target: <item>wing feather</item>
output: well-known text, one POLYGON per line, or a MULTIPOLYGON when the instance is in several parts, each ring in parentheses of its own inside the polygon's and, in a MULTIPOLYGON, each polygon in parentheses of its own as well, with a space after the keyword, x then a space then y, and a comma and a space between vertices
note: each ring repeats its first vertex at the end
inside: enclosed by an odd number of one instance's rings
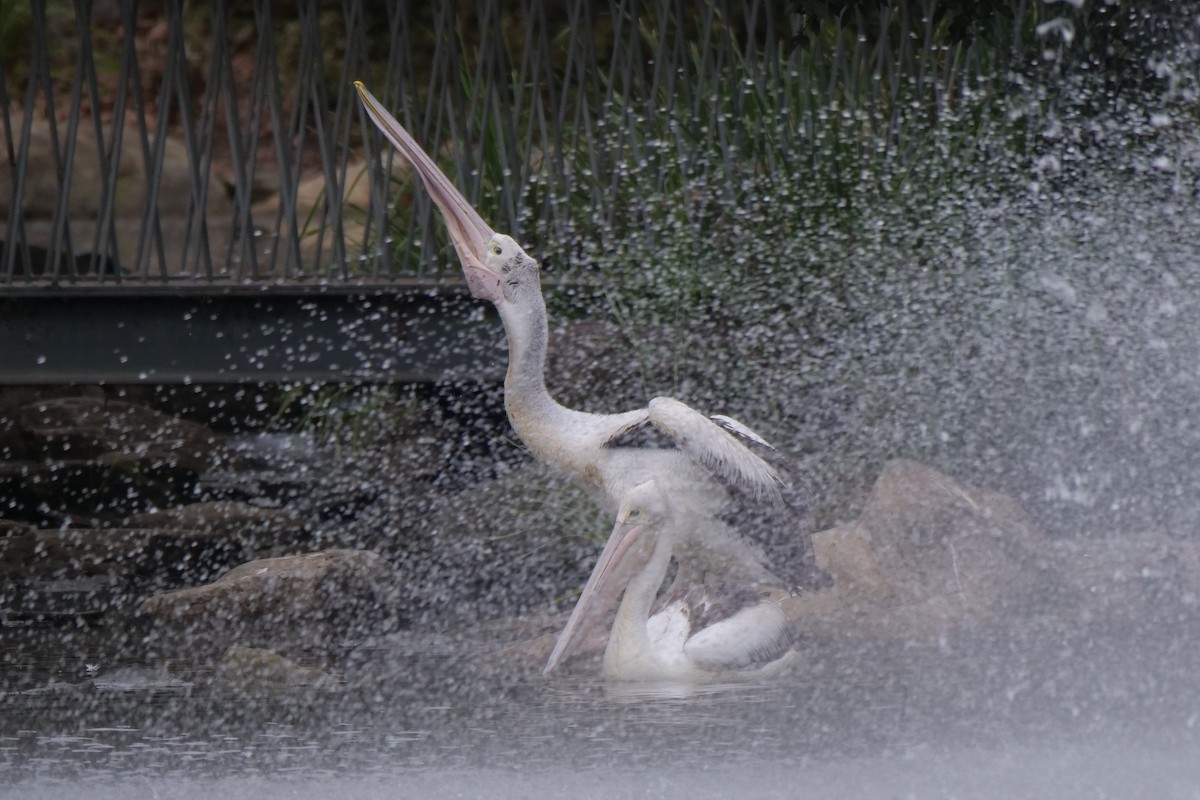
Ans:
POLYGON ((770 602, 763 602, 743 609, 721 621, 705 627, 689 639, 684 646, 685 654, 701 668, 712 671, 735 670, 762 667, 784 656, 794 645, 794 632, 786 616, 778 606, 770 602))
POLYGON ((774 451, 774 447, 757 433, 744 424, 733 418, 723 415, 717 414, 709 417, 715 422, 727 431, 738 437, 743 438, 774 451))
POLYGON ((665 397, 657 397, 650 401, 648 408, 648 420, 658 429, 673 439, 682 450, 726 480, 747 491, 757 500, 768 499, 775 503, 781 502, 781 492, 784 482, 775 468, 749 449, 737 436, 766 443, 746 426, 726 418, 734 426, 714 420, 679 401, 665 397))

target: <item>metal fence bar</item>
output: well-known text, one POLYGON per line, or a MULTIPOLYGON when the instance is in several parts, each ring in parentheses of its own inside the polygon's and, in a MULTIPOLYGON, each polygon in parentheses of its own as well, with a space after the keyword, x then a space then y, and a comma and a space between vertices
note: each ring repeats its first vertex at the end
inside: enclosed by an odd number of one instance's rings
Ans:
MULTIPOLYGON (((45 52, 35 53, 34 72, 46 94, 47 117, 51 141, 51 155, 59 189, 54 211, 54 222, 47 260, 47 270, 58 264, 65 248, 65 257, 73 271, 74 253, 66 215, 66 205, 70 189, 71 175, 69 170, 70 164, 64 164, 55 112, 48 57, 45 52)), ((35 39, 45 40, 45 2, 33 3, 33 23, 35 39)), ((34 90, 35 84, 31 79, 31 94, 34 90)))

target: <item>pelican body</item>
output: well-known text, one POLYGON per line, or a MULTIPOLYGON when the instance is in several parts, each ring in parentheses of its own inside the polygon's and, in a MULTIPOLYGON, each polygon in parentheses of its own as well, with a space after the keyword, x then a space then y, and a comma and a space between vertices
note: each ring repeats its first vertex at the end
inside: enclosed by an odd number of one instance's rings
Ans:
POLYGON ((671 589, 662 599, 657 598, 673 557, 687 552, 708 531, 685 509, 679 509, 653 479, 629 490, 620 508, 612 536, 615 546, 603 556, 582 594, 561 638, 568 647, 584 618, 603 611, 594 607, 608 583, 629 558, 644 564, 627 583, 609 635, 603 662, 603 674, 613 680, 697 683, 723 682, 756 678, 775 673, 794 656, 792 626, 775 599, 778 595, 759 585, 725 581, 734 575, 716 570, 716 578, 671 589))
MULTIPOLYGON (((744 539, 718 518, 736 493, 756 503, 783 504, 781 474, 754 449, 772 449, 758 434, 730 417, 705 415, 668 396, 654 398, 643 408, 616 414, 595 414, 567 408, 552 398, 544 379, 548 334, 547 311, 540 285, 538 264, 511 237, 493 230, 409 134, 359 81, 355 85, 370 119, 412 165, 441 212, 473 296, 496 305, 508 342, 509 362, 505 380, 505 407, 513 430, 536 458, 564 472, 609 513, 616 513, 629 491, 651 480, 676 506, 685 507, 689 517, 710 529, 704 545, 736 553, 735 559, 762 581, 774 578, 762 550, 744 539), (674 442, 670 450, 621 445, 622 438, 636 429, 650 427, 674 442)), ((597 566, 611 558, 618 543, 615 533, 608 540, 597 566)), ((565 631, 547 665, 550 670, 565 654, 565 631)))

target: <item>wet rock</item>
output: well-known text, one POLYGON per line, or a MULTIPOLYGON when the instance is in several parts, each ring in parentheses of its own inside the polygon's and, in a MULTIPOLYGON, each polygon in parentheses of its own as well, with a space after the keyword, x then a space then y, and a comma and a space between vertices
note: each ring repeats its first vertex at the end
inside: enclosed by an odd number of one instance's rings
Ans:
POLYGON ((916 462, 899 460, 888 463, 874 486, 856 524, 869 536, 881 575, 899 602, 916 602, 953 597, 962 608, 981 609, 1039 598, 1043 587, 1056 579, 1045 573, 1037 554, 1045 541, 1016 502, 1002 495, 968 487, 948 476, 916 462))
MULTIPOLYGON (((25 523, 8 519, 0 518, 0 542, 7 536, 13 534, 23 533, 30 530, 30 526, 25 523)), ((0 561, 0 568, 2 568, 2 561, 0 561)))
POLYGON ((21 461, 29 458, 23 435, 15 420, 0 413, 0 462, 7 461, 21 461))
POLYGON ((214 538, 221 538, 241 543, 249 551, 260 557, 278 548, 293 545, 303 537, 304 523, 296 515, 283 510, 263 508, 246 503, 230 501, 209 501, 168 508, 134 515, 125 519, 122 524, 132 528, 156 528, 179 529, 200 532, 214 538))
POLYGON ((256 693, 266 690, 304 686, 321 687, 336 685, 339 681, 336 677, 319 668, 303 666, 268 649, 232 645, 228 649, 217 668, 216 675, 217 680, 238 690, 249 693, 256 693))
POLYGON ((1047 542, 1017 503, 1005 495, 969 487, 929 467, 908 460, 889 461, 870 493, 858 521, 813 535, 813 543, 818 565, 834 577, 834 590, 791 602, 792 614, 798 618, 827 616, 844 627, 846 615, 853 619, 852 630, 862 634, 906 637, 936 635, 959 622, 1034 616, 1074 605, 1076 594, 1047 556, 1047 542))
POLYGON ((49 396, 20 404, 21 393, 6 393, 0 418, 11 452, 19 453, 22 459, 0 461, 0 514, 46 526, 67 524, 90 526, 108 523, 154 507, 173 506, 194 495, 201 474, 219 465, 236 463, 236 458, 212 429, 127 402, 107 399, 101 394, 89 393, 79 396, 49 396))
POLYGON ((148 598, 142 605, 142 611, 159 621, 162 635, 192 642, 213 640, 246 644, 266 644, 305 641, 313 642, 349 639, 385 632, 399 624, 396 600, 400 577, 387 561, 371 551, 331 550, 323 552, 257 560, 243 564, 208 585, 178 590, 148 598))
MULTIPOLYGON (((306 263, 312 263, 318 254, 317 247, 320 243, 325 263, 333 259, 334 251, 329 237, 315 237, 316 225, 327 225, 325 208, 336 203, 342 215, 341 229, 347 258, 356 258, 365 251, 367 231, 366 209, 371 205, 369 172, 370 168, 365 161, 355 159, 348 163, 344 171, 337 176, 341 184, 340 199, 332 195, 324 172, 307 177, 296 186, 295 215, 301 226, 298 235, 300 246, 300 258, 306 263)), ((277 193, 254 204, 251 211, 256 227, 268 231, 274 231, 279 227, 281 198, 277 193)), ((403 182, 412 171, 407 159, 397 156, 392 161, 391 179, 396 182, 403 182)), ((286 227, 279 231, 280 248, 293 235, 286 227)))
MULTIPOLYGON (((36 118, 31 124, 32 128, 26 166, 22 208, 28 218, 48 218, 53 215, 61 188, 56 167, 49 122, 36 118)), ((68 212, 71 219, 87 219, 96 217, 103 194, 103 164, 93 125, 81 124, 76 130, 75 156, 72 166, 68 212)), ((140 135, 136 126, 127 125, 123 133, 113 210, 116 217, 138 219, 144 214, 150 188, 150 178, 144 162, 140 135)), ((186 147, 182 141, 169 137, 164 144, 163 160, 159 174, 158 207, 161 216, 183 216, 187 214, 192 197, 193 175, 186 147)), ((8 216, 13 174, 6 159, 0 165, 0 216, 8 216)), ((208 201, 210 214, 229 213, 229 199, 211 183, 208 201)), ((13 123, 19 129, 24 120, 17 118, 13 123)), ((59 125, 58 134, 65 136, 66 128, 59 125)))
POLYGON ((910 461, 888 462, 855 522, 813 535, 817 563, 835 578, 834 590, 791 598, 786 605, 802 631, 853 639, 898 638, 912 643, 938 641, 949 631, 975 627, 1001 638, 1024 629, 1075 635, 1080 628, 1111 633, 1119 626, 1190 625, 1200 601, 1200 549, 1192 541, 1151 534, 1053 540, 1043 536, 1017 502, 1008 496, 967 486, 930 468, 910 461))
POLYGON ((0 465, 0 487, 11 487, 4 513, 42 525, 61 525, 92 526, 118 520, 126 515, 159 505, 171 505, 194 492, 199 477, 197 473, 176 465, 131 454, 115 453, 88 461, 28 462, 0 465))
POLYGON ((84 619, 131 607, 147 593, 209 580, 247 559, 250 549, 240 542, 207 531, 124 529, 66 529, 50 530, 12 529, 0 537, 0 577, 6 581, 6 588, 0 591, 0 610, 9 616, 45 619, 59 614, 84 619))
MULTIPOLYGON (((166 228, 163 239, 169 266, 182 264, 181 256, 188 236, 183 235, 193 196, 193 167, 184 142, 170 136, 163 144, 162 162, 155 176, 149 174, 143 156, 142 138, 135 125, 127 125, 122 135, 113 201, 114 228, 119 253, 126 261, 135 254, 153 178, 157 178, 157 207, 166 228)), ((28 243, 48 248, 56 235, 51 221, 62 189, 48 122, 36 118, 32 124, 21 205, 25 216, 23 235, 28 243)), ((71 166, 67 212, 75 242, 93 242, 96 238, 96 219, 104 198, 104 166, 93 124, 80 124, 76 133, 74 161, 71 166)), ((209 218, 210 231, 232 216, 229 199, 214 179, 209 185, 204 212, 209 218)), ((0 154, 0 219, 7 219, 15 176, 5 154, 0 154)), ((60 124, 58 131, 64 148, 66 128, 60 124)), ((13 120, 17 131, 24 122, 18 118, 13 120)))
POLYGON ((136 692, 169 690, 173 691, 189 689, 193 684, 170 673, 166 667, 124 666, 109 670, 102 670, 90 681, 97 690, 109 691, 136 692))
POLYGON ((95 692, 95 687, 91 681, 83 681, 75 683, 51 679, 46 685, 12 691, 0 691, 0 701, 11 698, 68 699, 72 701, 82 699, 95 692))
POLYGON ((220 436, 203 425, 173 417, 133 403, 94 397, 67 397, 37 401, 16 409, 14 417, 17 425, 22 430, 31 458, 46 460, 84 460, 117 454, 137 457, 145 463, 172 465, 198 473, 233 459, 233 455, 224 445, 220 436))

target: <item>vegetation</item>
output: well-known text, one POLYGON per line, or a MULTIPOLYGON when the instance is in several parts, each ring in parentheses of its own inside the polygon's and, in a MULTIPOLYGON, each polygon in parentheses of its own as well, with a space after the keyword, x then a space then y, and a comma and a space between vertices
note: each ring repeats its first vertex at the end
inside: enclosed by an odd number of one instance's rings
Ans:
MULTIPOLYGON (((478 16, 454 18, 457 46, 442 48, 423 82, 400 79, 404 94, 383 93, 423 142, 450 142, 445 165, 497 228, 510 231, 536 251, 551 275, 584 272, 658 302, 636 304, 642 321, 664 321, 674 309, 703 307, 728 290, 729 264, 747 264, 747 233, 784 244, 852 236, 862 228, 864 210, 890 206, 921 218, 951 176, 974 176, 991 186, 1014 177, 988 171, 998 152, 1036 159, 1048 145, 1042 131, 1050 118, 1069 118, 1122 92, 1126 101, 1145 91, 1145 80, 1125 78, 1127 62, 1165 44, 1136 9, 1104 4, 869 2, 796 0, 787 14, 771 3, 710 1, 702 4, 662 3, 635 6, 564 3, 553 16, 505 16, 506 3, 481 3, 478 16), (1104 90, 1061 79, 1064 73, 1089 76, 1104 90), (488 36, 499 19, 505 36, 488 36)), ((428 247, 422 239, 437 221, 418 191, 416 227, 405 194, 393 216, 403 264, 428 247)), ((854 278, 819 256, 820 247, 796 248, 797 261, 816 277, 837 282, 854 278)), ((610 292, 606 300, 618 314, 629 307, 610 292)), ((454 263, 444 245, 434 260, 454 263)))

